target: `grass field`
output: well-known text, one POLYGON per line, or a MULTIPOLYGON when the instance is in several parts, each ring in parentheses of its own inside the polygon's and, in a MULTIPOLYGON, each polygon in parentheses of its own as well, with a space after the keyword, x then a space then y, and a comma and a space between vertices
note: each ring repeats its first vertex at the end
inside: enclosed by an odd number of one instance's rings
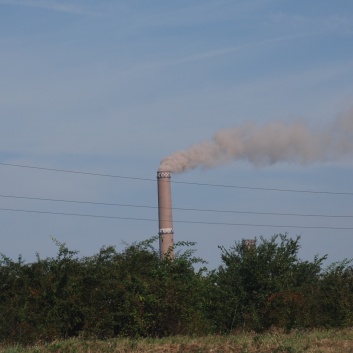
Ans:
POLYGON ((94 340, 72 339, 44 344, 39 343, 31 347, 11 346, 0 346, 1 353, 93 353, 135 353, 150 352, 163 353, 190 352, 197 353, 210 352, 215 353, 219 352, 254 353, 297 353, 301 352, 312 353, 353 353, 353 329, 333 330, 292 331, 289 335, 277 330, 261 334, 249 333, 234 333, 233 335, 221 336, 212 335, 204 337, 185 337, 181 336, 158 339, 122 339, 94 340))

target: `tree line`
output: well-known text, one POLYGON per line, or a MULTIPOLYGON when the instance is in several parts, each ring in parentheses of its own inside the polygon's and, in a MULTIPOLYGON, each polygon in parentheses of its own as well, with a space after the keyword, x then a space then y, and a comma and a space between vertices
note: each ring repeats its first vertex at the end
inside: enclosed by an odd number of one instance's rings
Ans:
POLYGON ((299 259, 300 237, 291 238, 286 234, 278 234, 269 239, 259 237, 253 245, 239 241, 228 249, 221 247, 221 265, 217 269, 207 270, 205 261, 195 256, 194 243, 182 242, 176 244, 176 254, 173 260, 167 256, 162 262, 159 258, 159 251, 154 247, 155 237, 139 243, 128 245, 120 252, 111 246, 101 248, 97 254, 87 257, 79 257, 77 251, 69 250, 66 245, 53 239, 58 249, 56 257, 42 259, 37 253, 35 262, 25 263, 20 256, 16 262, 2 254, 0 260, 0 342, 29 344, 40 341, 49 341, 74 337, 90 338, 133 337, 159 337, 175 335, 203 335, 213 333, 227 334, 242 330, 263 331, 273 327, 289 330, 296 328, 338 327, 353 326, 353 274, 351 261, 345 260, 323 268, 325 257, 315 257, 311 262, 299 259))

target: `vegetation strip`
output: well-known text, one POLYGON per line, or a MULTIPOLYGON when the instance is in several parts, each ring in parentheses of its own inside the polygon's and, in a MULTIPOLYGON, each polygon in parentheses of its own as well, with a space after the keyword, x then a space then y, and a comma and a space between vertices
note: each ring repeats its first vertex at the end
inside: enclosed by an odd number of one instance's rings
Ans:
POLYGON ((80 258, 77 251, 69 250, 65 244, 53 239, 58 248, 57 257, 43 259, 37 253, 37 260, 32 263, 25 263, 20 256, 16 262, 2 254, 0 261, 0 342, 9 352, 27 346, 34 350, 47 349, 57 352, 80 352, 85 344, 92 351, 96 351, 95 345, 100 344, 107 349, 108 344, 122 352, 149 346, 151 351, 191 352, 220 351, 218 345, 226 352, 293 352, 295 341, 300 340, 305 345, 322 351, 333 344, 341 347, 350 348, 351 336, 344 338, 345 328, 353 327, 353 269, 350 260, 345 260, 323 268, 323 262, 327 258, 317 256, 311 261, 303 261, 298 256, 300 237, 291 238, 286 234, 278 234, 269 239, 259 238, 254 241, 239 241, 229 248, 220 247, 222 266, 214 270, 208 270, 203 260, 195 257, 194 243, 180 242, 176 244, 174 260, 167 256, 161 262, 158 250, 154 248, 155 237, 140 243, 128 245, 120 253, 113 247, 103 247, 96 255, 80 258), (311 331, 319 328, 330 329, 324 338, 319 337, 320 331, 311 331), (306 339, 306 332, 315 332, 316 341, 306 339), (341 337, 339 343, 335 341, 337 335, 341 337))

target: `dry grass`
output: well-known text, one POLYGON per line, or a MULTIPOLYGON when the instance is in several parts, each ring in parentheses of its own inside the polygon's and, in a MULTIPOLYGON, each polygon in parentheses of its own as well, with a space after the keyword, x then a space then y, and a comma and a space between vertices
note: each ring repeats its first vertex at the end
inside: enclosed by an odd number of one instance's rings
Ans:
POLYGON ((101 341, 73 339, 62 341, 53 342, 49 344, 40 344, 30 347, 12 346, 0 347, 0 353, 113 353, 144 353, 148 352, 163 353, 179 353, 183 352, 198 353, 222 353, 298 353, 302 352, 309 353, 353 353, 353 327, 352 329, 336 330, 316 330, 307 332, 301 331, 296 331, 286 334, 279 330, 273 330, 264 334, 246 333, 237 332, 232 335, 222 336, 215 335, 203 337, 186 337, 180 336, 161 339, 141 339, 137 340, 127 339, 113 339, 101 341))

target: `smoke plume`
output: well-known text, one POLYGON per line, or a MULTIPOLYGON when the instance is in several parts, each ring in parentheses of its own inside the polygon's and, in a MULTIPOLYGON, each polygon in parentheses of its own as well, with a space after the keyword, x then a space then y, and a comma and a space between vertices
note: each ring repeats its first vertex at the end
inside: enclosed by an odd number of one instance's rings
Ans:
POLYGON ((289 124, 274 122, 264 126, 259 126, 253 123, 248 123, 235 128, 217 131, 211 140, 202 142, 194 145, 185 150, 176 152, 162 160, 159 169, 176 173, 199 167, 209 168, 238 160, 246 160, 256 166, 266 166, 281 162, 289 162, 303 164, 324 161, 336 160, 353 155, 353 109, 338 116, 332 123, 317 129, 310 128, 306 123, 300 122, 289 124))

